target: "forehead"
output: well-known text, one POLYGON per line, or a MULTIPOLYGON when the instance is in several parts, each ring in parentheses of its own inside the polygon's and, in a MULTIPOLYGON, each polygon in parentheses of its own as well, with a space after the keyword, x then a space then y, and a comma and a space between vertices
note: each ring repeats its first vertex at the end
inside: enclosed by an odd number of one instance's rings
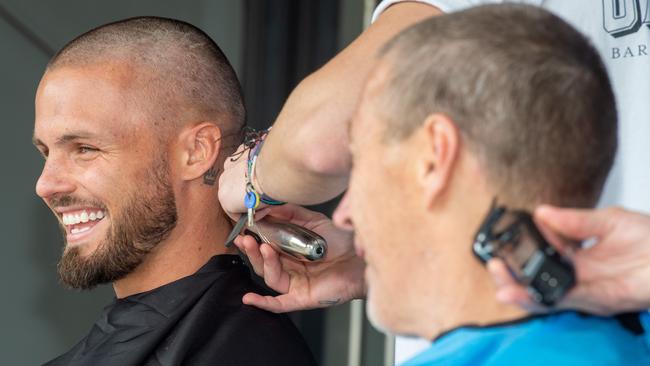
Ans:
POLYGON ((133 71, 121 65, 92 65, 80 67, 64 67, 46 72, 39 86, 36 96, 36 104, 35 137, 44 140, 50 135, 60 134, 74 130, 85 130, 96 133, 127 135, 137 127, 134 121, 138 119, 135 113, 132 82, 129 77, 133 71))

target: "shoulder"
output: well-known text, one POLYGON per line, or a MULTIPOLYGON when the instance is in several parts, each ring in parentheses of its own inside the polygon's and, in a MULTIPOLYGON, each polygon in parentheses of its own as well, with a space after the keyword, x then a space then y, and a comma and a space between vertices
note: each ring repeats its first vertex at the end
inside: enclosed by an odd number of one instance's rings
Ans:
POLYGON ((405 366, 438 364, 449 365, 491 365, 514 364, 539 365, 606 365, 650 362, 650 349, 645 344, 642 336, 636 335, 622 327, 616 319, 607 317, 583 316, 573 312, 544 316, 505 326, 478 328, 461 328, 434 342, 432 346, 405 366))
POLYGON ((194 358, 200 357, 204 359, 196 364, 201 364, 216 361, 221 365, 298 365, 302 366, 315 364, 313 357, 302 335, 286 315, 268 312, 242 303, 240 298, 248 291, 261 291, 247 278, 233 278, 208 290, 184 320, 182 326, 185 331, 178 329, 179 334, 185 334, 184 339, 193 350, 187 354, 194 358), (225 282, 229 286, 222 286, 225 282))
POLYGON ((215 360, 221 365, 274 365, 301 366, 316 365, 313 357, 302 335, 287 316, 282 314, 275 314, 245 305, 238 309, 232 311, 226 316, 218 319, 218 324, 213 331, 205 334, 198 342, 206 358, 215 360))
POLYGON ((602 317, 590 315, 583 315, 573 312, 565 312, 559 314, 541 317, 532 321, 528 327, 524 327, 525 332, 515 339, 511 339, 513 347, 512 351, 504 348, 503 359, 517 359, 522 360, 529 359, 534 356, 534 364, 546 364, 550 362, 561 365, 600 365, 627 364, 640 362, 643 364, 650 363, 650 349, 643 343, 643 334, 637 334, 626 328, 616 319, 612 317, 602 317))

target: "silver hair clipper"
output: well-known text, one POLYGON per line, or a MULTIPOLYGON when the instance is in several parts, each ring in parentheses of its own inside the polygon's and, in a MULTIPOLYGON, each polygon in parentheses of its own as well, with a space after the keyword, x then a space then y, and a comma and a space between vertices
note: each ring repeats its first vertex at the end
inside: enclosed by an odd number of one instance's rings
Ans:
POLYGON ((326 255, 327 249, 327 243, 325 239, 312 231, 298 225, 272 217, 268 216, 261 220, 255 221, 252 226, 248 226, 246 214, 242 216, 227 239, 226 246, 231 246, 235 238, 244 230, 246 234, 254 235, 259 243, 264 242, 269 244, 277 251, 288 255, 300 261, 310 262, 320 260, 326 255))

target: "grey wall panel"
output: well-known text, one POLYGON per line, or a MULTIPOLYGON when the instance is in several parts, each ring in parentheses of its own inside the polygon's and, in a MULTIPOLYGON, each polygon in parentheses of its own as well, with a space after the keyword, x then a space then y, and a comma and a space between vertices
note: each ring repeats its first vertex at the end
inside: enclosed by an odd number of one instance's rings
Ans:
POLYGON ((10 365, 35 364, 43 361, 74 342, 106 301, 106 291, 100 291, 91 295, 67 292, 57 285, 55 264, 61 248, 61 237, 49 211, 34 192, 34 183, 38 175, 42 160, 31 144, 33 125, 33 96, 47 57, 4 22, 0 22, 0 43, 2 50, 0 61, 0 106, 2 125, 0 136, 0 155, 2 159, 0 222, 3 253, 0 259, 0 289, 3 299, 0 303, 0 314, 1 318, 0 341, 2 363, 10 365))
POLYGON ((238 71, 241 57, 242 4, 241 0, 195 0, 191 1, 173 0, 140 0, 136 1, 126 0, 96 1, 70 0, 44 1, 32 0, 1 0, 1 4, 47 42, 51 46, 57 50, 82 32, 108 22, 135 16, 151 15, 175 18, 189 22, 200 27, 217 41, 238 71))

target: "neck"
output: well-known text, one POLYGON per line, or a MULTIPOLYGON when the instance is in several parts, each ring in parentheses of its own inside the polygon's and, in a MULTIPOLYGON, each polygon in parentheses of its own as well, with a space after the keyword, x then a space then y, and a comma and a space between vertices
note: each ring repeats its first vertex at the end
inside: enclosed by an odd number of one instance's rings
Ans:
POLYGON ((481 200, 474 198, 474 206, 467 202, 461 202, 459 206, 449 209, 459 214, 450 215, 447 222, 440 222, 449 234, 440 241, 450 244, 441 249, 439 253, 444 254, 444 263, 437 263, 438 273, 444 273, 445 281, 439 293, 444 294, 444 298, 431 299, 431 304, 437 304, 431 307, 431 324, 436 325, 423 330, 423 335, 432 340, 441 333, 465 325, 477 325, 482 326, 514 320, 527 316, 527 312, 516 306, 503 304, 497 300, 496 295, 497 288, 491 276, 483 264, 475 257, 470 248, 477 230, 486 215, 491 198, 487 195, 483 203, 476 205, 476 202, 481 200))
POLYGON ((218 204, 205 204, 206 208, 195 211, 179 208, 179 215, 177 225, 167 239, 162 242, 146 256, 143 262, 131 273, 124 278, 113 283, 114 290, 118 298, 123 298, 135 294, 151 290, 193 274, 214 256, 220 254, 236 254, 235 250, 224 246, 227 236, 232 228, 232 224, 218 204))
POLYGON ((483 272, 482 276, 466 275, 456 293, 452 295, 456 300, 454 308, 449 310, 444 316, 438 329, 432 329, 427 336, 429 339, 433 339, 442 333, 461 326, 469 325, 486 326, 519 319, 529 315, 527 312, 515 306, 503 304, 497 301, 495 285, 486 270, 482 268, 483 272))

